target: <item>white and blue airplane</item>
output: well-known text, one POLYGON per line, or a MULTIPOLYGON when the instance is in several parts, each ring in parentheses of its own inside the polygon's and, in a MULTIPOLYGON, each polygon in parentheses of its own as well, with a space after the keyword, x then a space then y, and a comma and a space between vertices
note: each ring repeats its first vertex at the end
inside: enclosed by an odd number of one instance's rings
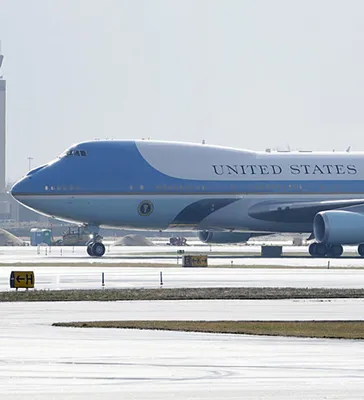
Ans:
POLYGON ((105 248, 99 235, 99 227, 115 227, 131 229, 165 230, 174 228, 199 231, 200 239, 208 243, 234 243, 247 241, 251 236, 280 232, 306 233, 317 240, 309 246, 311 256, 341 256, 344 244, 358 245, 358 253, 364 257, 364 153, 332 152, 259 152, 199 144, 142 140, 138 141, 119 140, 105 141, 97 140, 75 144, 55 160, 32 170, 12 187, 11 192, 14 198, 27 207, 48 216, 85 225, 93 235, 86 249, 89 255, 99 257, 104 255, 105 248))

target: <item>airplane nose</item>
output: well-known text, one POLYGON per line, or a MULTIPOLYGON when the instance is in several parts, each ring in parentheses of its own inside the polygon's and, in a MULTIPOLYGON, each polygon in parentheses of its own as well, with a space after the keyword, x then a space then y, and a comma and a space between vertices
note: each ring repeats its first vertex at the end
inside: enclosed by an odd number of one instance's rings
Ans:
POLYGON ((23 195, 37 194, 41 190, 43 182, 41 178, 39 173, 44 170, 47 164, 34 168, 34 169, 28 172, 27 175, 14 184, 10 190, 10 194, 16 199, 17 199, 23 195))
POLYGON ((25 192, 24 187, 24 182, 23 182, 25 178, 22 179, 14 184, 10 190, 10 193, 16 200, 18 196, 25 192))

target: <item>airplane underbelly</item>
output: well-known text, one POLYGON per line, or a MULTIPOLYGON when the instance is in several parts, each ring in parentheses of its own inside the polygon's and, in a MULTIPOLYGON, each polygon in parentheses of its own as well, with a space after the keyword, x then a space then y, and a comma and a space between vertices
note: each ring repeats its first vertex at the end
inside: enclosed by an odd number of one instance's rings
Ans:
POLYGON ((206 210, 206 200, 201 196, 131 195, 124 196, 120 195, 92 196, 81 195, 83 196, 33 196, 22 200, 28 207, 53 217, 65 220, 96 225, 103 225, 126 228, 143 229, 165 229, 174 223, 184 225, 197 225, 209 212, 213 212, 215 208, 225 203, 220 200, 215 201, 216 205, 210 202, 210 208, 206 210), (199 206, 190 208, 191 203, 199 206), (183 214, 183 210, 190 211, 183 214))
POLYGON ((260 220, 249 216, 248 209, 254 205, 267 200, 278 199, 294 201, 301 201, 307 199, 314 199, 314 196, 304 196, 254 195, 236 196, 212 195, 161 195, 142 194, 134 195, 61 195, 27 196, 20 200, 29 207, 37 211, 53 217, 65 220, 96 225, 105 225, 123 228, 161 230, 169 228, 192 229, 230 229, 252 231, 312 232, 312 221, 303 224, 291 223, 283 223, 260 220))

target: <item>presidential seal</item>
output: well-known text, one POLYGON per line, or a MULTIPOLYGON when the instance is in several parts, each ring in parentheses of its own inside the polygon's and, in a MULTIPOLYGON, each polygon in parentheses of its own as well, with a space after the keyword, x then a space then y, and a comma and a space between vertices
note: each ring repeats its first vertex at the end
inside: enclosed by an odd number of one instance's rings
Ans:
POLYGON ((154 208, 154 207, 152 202, 148 200, 143 200, 138 206, 138 211, 139 215, 144 216, 148 216, 153 212, 154 208))

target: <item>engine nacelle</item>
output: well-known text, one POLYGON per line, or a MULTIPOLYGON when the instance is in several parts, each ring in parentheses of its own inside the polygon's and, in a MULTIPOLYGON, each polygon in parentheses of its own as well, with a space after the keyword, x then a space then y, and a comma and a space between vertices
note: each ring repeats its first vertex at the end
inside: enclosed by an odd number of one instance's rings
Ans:
POLYGON ((247 242, 251 237, 256 235, 251 233, 239 232, 232 232, 210 231, 200 231, 198 235, 200 240, 204 243, 236 243, 247 242))
POLYGON ((313 228, 314 234, 317 241, 328 244, 355 244, 364 243, 364 214, 355 212, 340 210, 333 210, 320 212, 314 217, 313 228))

